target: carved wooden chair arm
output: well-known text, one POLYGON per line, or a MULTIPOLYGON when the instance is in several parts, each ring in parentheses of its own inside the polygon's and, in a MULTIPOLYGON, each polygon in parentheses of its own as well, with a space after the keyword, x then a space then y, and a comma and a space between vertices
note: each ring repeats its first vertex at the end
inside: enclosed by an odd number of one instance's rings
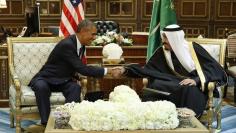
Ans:
POLYGON ((80 77, 81 87, 81 99, 82 101, 85 97, 86 92, 87 94, 87 81, 88 83, 87 78, 86 76, 82 76, 80 77))
POLYGON ((12 80, 15 87, 17 93, 20 92, 21 84, 19 79, 16 73, 15 72, 15 71, 12 65, 9 65, 10 73, 11 80, 12 80))
POLYGON ((73 78, 78 81, 77 82, 80 86, 81 84, 81 102, 85 97, 86 92, 87 94, 87 84, 88 80, 87 82, 87 76, 82 75, 78 73, 75 73, 74 77, 73 78))
POLYGON ((21 90, 21 84, 19 79, 16 73, 15 72, 14 68, 11 63, 10 65, 9 63, 10 75, 10 76, 16 91, 16 97, 15 95, 16 101, 15 105, 17 109, 19 109, 21 104, 21 93, 20 88, 21 90))

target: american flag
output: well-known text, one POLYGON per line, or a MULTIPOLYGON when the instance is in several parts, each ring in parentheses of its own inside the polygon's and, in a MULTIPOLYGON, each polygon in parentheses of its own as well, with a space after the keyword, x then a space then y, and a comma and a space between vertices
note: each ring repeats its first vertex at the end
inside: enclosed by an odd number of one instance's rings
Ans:
POLYGON ((76 33, 78 23, 84 19, 84 13, 82 4, 82 0, 64 0, 64 2, 62 12, 60 25, 59 36, 63 36, 66 37, 75 33, 76 33))

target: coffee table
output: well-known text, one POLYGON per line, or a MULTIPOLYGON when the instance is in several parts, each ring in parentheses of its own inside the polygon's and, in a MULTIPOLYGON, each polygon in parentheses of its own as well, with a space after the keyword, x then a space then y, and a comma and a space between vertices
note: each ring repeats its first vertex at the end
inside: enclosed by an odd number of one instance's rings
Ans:
POLYGON ((194 117, 190 120, 194 128, 177 128, 173 130, 132 130, 134 131, 128 130, 110 131, 78 131, 71 129, 56 129, 54 128, 55 124, 55 120, 50 114, 49 118, 45 131, 45 133, 209 133, 209 131, 200 123, 198 119, 194 117))

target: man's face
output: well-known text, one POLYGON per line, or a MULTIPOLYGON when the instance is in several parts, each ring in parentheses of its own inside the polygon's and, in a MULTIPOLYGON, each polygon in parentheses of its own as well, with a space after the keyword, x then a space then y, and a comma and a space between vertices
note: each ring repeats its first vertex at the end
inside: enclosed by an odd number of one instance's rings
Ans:
POLYGON ((90 45, 93 40, 96 39, 97 30, 95 26, 90 27, 82 28, 79 34, 81 44, 86 45, 90 45))
POLYGON ((165 50, 167 50, 171 51, 172 49, 169 42, 167 37, 166 37, 165 33, 161 34, 163 35, 162 43, 163 43, 165 50))

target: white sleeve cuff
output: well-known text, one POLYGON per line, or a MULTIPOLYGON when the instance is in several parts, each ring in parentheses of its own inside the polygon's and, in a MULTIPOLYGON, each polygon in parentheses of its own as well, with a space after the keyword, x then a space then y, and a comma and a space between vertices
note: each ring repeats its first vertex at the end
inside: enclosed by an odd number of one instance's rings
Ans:
POLYGON ((106 69, 108 68, 104 68, 104 75, 106 75, 108 70, 106 69))

